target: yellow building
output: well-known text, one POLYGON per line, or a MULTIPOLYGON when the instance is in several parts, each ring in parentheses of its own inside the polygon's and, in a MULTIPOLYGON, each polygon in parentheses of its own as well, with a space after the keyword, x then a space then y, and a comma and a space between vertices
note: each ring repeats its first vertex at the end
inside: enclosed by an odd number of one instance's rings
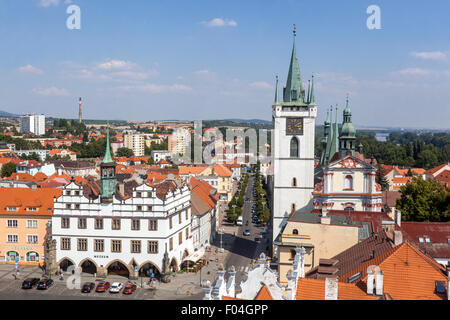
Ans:
POLYGON ((274 243, 278 249, 278 271, 281 284, 287 284, 286 273, 292 268, 292 264, 295 256, 295 247, 302 247, 306 250, 304 271, 307 272, 318 265, 320 259, 327 259, 331 258, 354 245, 359 241, 369 237, 371 228, 369 222, 350 222, 347 215, 327 215, 324 210, 324 215, 309 213, 294 212, 288 220, 284 229, 274 243))
POLYGON ((47 222, 51 222, 53 210, 54 197, 59 197, 62 193, 60 189, 48 189, 46 188, 33 190, 26 188, 0 188, 0 263, 9 263, 14 264, 17 258, 19 264, 28 264, 33 265, 42 264, 44 260, 44 251, 45 237, 47 233, 47 222))

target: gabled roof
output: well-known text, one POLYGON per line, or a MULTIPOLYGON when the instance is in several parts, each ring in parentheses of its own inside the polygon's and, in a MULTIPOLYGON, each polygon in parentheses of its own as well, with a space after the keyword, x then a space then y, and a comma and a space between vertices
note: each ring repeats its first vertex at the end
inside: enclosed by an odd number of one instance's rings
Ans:
POLYGON ((220 176, 221 177, 231 177, 232 175, 232 171, 224 166, 219 164, 220 165, 215 165, 213 169, 214 169, 214 173, 220 176))
POLYGON ((359 272, 363 275, 356 285, 366 289, 365 283, 367 280, 367 268, 372 265, 377 265, 384 274, 383 282, 384 292, 389 294, 395 300, 442 300, 447 298, 442 295, 435 294, 435 281, 441 281, 447 284, 447 278, 445 274, 445 269, 429 256, 424 254, 409 242, 403 242, 402 244, 366 262, 339 278, 339 282, 347 282, 349 277, 359 272))
MULTIPOLYGON (((383 230, 358 243, 346 250, 331 258, 338 261, 332 266, 338 270, 334 275, 341 276, 356 268, 363 263, 376 257, 393 248, 394 244, 389 236, 383 230)), ((307 272, 306 277, 311 278, 324 278, 320 272, 319 267, 316 267, 307 272)))
POLYGON ((59 197, 63 192, 59 189, 38 189, 34 190, 27 188, 0 188, 0 214, 4 215, 8 215, 45 216, 52 215, 54 206, 54 197, 59 197), (17 207, 17 212, 11 212, 7 211, 7 207, 17 207), (36 208, 37 212, 32 212, 25 210, 30 207, 36 208))
POLYGON ((355 156, 349 155, 344 156, 344 157, 333 160, 332 161, 327 167, 332 168, 354 168, 369 169, 376 170, 376 167, 370 164, 370 163, 360 159, 355 156))
POLYGON ((449 166, 449 164, 447 163, 443 163, 445 164, 442 164, 436 167, 430 169, 425 172, 428 174, 434 175, 434 173, 435 173, 443 168, 447 166, 449 166))

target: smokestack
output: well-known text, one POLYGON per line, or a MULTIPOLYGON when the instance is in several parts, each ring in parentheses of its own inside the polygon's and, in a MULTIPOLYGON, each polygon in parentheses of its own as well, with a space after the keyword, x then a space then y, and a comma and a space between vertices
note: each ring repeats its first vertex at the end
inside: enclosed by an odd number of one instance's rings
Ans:
POLYGON ((82 99, 80 96, 79 101, 79 123, 82 123, 82 99))

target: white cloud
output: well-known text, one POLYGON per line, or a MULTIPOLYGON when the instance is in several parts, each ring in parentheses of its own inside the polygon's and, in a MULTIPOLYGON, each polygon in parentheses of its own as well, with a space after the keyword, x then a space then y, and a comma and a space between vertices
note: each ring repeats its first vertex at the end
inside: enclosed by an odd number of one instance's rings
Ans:
POLYGON ((192 88, 188 86, 180 84, 167 85, 149 84, 144 84, 140 85, 136 85, 122 86, 118 87, 119 90, 131 92, 132 91, 151 93, 155 93, 172 92, 179 93, 188 92, 192 91, 192 88))
POLYGON ((195 71, 194 74, 199 75, 205 75, 210 74, 212 73, 208 70, 197 70, 199 71, 195 71))
POLYGON ((411 52, 410 54, 415 57, 427 60, 445 60, 447 57, 448 56, 444 53, 440 51, 435 51, 431 52, 411 52))
POLYGON ((31 91, 34 93, 44 96, 69 96, 70 94, 66 89, 62 88, 60 89, 55 87, 51 87, 49 88, 35 88, 31 91))
POLYGON ((432 71, 427 69, 415 68, 408 68, 400 70, 392 72, 391 71, 391 75, 398 76, 427 76, 433 73, 432 72, 432 71))
POLYGON ((256 82, 250 83, 250 87, 258 89, 272 89, 272 85, 269 84, 269 83, 262 81, 258 82, 256 82))
POLYGON ((215 18, 209 21, 202 21, 201 24, 203 24, 207 26, 208 27, 224 27, 228 26, 235 27, 237 26, 237 22, 234 21, 234 20, 218 18, 215 18))
POLYGON ((53 5, 54 6, 58 6, 59 4, 59 0, 40 0, 39 6, 44 7, 48 7, 53 5))
POLYGON ((116 69, 122 70, 127 69, 131 69, 137 66, 135 63, 127 61, 119 60, 110 60, 104 62, 97 65, 97 68, 104 70, 118 70, 116 69))
POLYGON ((40 75, 44 73, 43 70, 40 69, 29 64, 25 66, 23 66, 18 68, 18 71, 22 73, 30 73, 40 75))

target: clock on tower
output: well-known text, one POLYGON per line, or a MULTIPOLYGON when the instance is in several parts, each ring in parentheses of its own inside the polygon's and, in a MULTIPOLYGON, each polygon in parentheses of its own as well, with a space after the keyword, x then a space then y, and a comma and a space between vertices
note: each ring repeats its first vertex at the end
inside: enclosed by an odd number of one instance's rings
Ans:
POLYGON ((303 135, 303 118, 287 118, 286 121, 286 135, 303 135))

